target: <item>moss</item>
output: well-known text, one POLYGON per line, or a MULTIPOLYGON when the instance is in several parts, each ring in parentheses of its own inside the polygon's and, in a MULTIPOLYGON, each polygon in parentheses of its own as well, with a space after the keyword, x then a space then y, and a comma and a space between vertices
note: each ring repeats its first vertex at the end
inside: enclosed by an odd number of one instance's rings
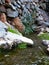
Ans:
POLYGON ((49 40, 49 33, 45 33, 43 34, 42 34, 38 37, 41 38, 43 41, 43 39, 48 40, 49 40))
POLYGON ((13 29, 9 27, 8 30, 10 32, 17 34, 22 35, 17 29, 13 29))
POLYGON ((27 48, 27 44, 26 43, 22 43, 18 45, 18 48, 22 49, 27 48))

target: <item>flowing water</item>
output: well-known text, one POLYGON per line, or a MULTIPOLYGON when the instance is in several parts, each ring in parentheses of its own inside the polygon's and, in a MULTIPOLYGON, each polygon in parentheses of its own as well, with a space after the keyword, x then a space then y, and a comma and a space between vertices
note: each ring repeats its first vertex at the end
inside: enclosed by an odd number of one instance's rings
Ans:
POLYGON ((9 51, 8 49, 8 51, 4 50, 1 49, 0 52, 0 65, 49 65, 49 58, 45 51, 46 51, 46 47, 41 44, 41 40, 38 38, 36 34, 32 34, 28 36, 26 36, 32 39, 33 41, 34 39, 34 44, 30 49, 29 47, 24 49, 14 48, 14 49, 9 51))

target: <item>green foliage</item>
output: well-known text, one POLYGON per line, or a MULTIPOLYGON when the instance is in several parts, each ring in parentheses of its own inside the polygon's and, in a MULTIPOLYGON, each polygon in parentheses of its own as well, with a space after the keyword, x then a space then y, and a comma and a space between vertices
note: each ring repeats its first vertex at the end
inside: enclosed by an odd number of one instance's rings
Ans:
POLYGON ((49 40, 49 33, 43 33, 45 34, 41 34, 39 37, 43 40, 43 39, 48 40, 49 40))
POLYGON ((8 30, 10 32, 17 34, 22 35, 17 29, 13 29, 9 27, 8 30))
POLYGON ((26 27, 25 32, 25 34, 29 34, 33 32, 33 31, 30 27, 26 27))
POLYGON ((26 43, 22 43, 18 45, 18 48, 22 49, 27 48, 27 44, 26 43))

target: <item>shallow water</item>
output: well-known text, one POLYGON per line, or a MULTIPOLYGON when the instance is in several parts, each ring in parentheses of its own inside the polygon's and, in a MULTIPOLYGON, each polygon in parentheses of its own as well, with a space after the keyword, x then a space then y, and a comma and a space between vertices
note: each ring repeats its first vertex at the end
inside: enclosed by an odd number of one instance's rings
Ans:
POLYGON ((0 65, 49 65, 49 58, 47 54, 46 53, 46 47, 41 44, 41 40, 38 38, 36 34, 31 34, 33 35, 28 35, 26 36, 30 38, 35 41, 33 42, 35 43, 30 49, 29 47, 25 49, 21 49, 15 48, 14 49, 9 51, 8 49, 8 51, 4 50, 1 49, 0 52, 0 65), (1 50, 2 50, 2 51, 1 52, 1 50))

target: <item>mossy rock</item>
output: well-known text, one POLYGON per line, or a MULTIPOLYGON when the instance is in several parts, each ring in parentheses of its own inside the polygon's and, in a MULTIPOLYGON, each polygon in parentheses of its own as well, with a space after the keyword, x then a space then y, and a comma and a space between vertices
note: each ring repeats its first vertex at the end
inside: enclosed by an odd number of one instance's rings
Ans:
MULTIPOLYGON (((17 30, 14 29, 8 28, 8 31, 19 35, 23 35, 16 29, 17 30)), ((22 49, 20 48, 26 48, 27 46, 27 44, 23 42, 23 43, 18 44, 18 48, 22 49)))
POLYGON ((19 35, 23 35, 16 29, 8 28, 8 31, 19 35))

